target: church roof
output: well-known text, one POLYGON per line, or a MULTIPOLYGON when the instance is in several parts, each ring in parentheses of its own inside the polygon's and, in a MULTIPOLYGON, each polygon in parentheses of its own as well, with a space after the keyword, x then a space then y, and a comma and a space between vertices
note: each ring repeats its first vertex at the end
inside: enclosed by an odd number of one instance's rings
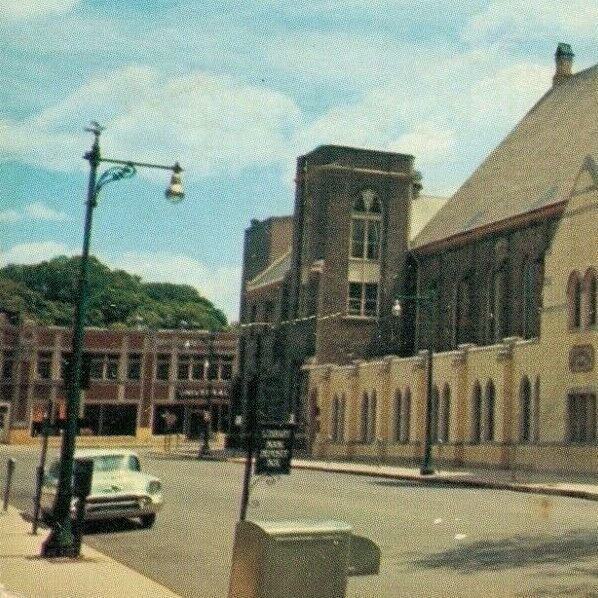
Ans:
POLYGON ((560 204, 567 199, 580 165, 587 155, 598 156, 598 64, 576 74, 570 75, 556 84, 547 92, 485 160, 412 242, 412 249, 417 249, 458 238, 473 231, 483 230, 491 225, 560 204))

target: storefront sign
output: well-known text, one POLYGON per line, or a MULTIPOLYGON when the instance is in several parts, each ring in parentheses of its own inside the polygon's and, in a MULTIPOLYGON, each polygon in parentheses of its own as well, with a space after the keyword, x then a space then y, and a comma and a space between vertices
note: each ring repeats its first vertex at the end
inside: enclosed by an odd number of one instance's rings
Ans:
POLYGON ((258 437, 258 447, 255 465, 255 471, 256 475, 265 474, 273 475, 290 474, 290 469, 292 454, 295 428, 294 424, 270 423, 263 423, 260 427, 258 437))

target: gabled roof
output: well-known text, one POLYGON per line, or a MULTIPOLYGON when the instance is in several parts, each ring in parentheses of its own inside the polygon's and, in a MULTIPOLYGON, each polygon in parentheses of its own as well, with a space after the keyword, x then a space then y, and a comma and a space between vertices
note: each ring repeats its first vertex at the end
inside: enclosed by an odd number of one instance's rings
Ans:
POLYGON ((581 164, 587 155, 598 155, 598 65, 568 77, 552 87, 493 151, 414 240, 412 247, 417 249, 453 238, 458 238, 474 230, 482 230, 490 225, 550 207, 556 207, 567 199, 581 164))

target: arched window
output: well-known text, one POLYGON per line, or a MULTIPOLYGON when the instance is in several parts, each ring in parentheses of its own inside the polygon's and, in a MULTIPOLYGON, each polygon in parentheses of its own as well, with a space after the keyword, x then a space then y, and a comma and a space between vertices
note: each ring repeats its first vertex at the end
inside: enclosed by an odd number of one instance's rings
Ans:
POLYGON ((523 338, 532 338, 539 335, 539 312, 541 292, 541 274, 542 270, 540 262, 532 260, 527 260, 524 264, 522 286, 523 294, 522 317, 523 338))
POLYGON ((487 298, 487 341, 490 343, 501 341, 507 334, 507 306, 508 288, 507 265, 504 264, 494 272, 493 272, 488 281, 487 298))
POLYGON ((472 420, 471 437, 472 443, 479 443, 481 439, 481 417, 482 397, 482 393, 480 383, 476 380, 472 395, 472 420))
POLYGON ((449 440, 450 428, 450 413, 451 393, 449 385, 445 384, 443 388, 440 404, 439 413, 438 441, 446 444, 449 440))
POLYGON ((400 390, 396 388, 394 397, 393 416, 393 441, 397 442, 401 441, 402 411, 402 406, 403 398, 400 390))
POLYGON ((371 396, 369 408, 370 410, 368 424, 368 429, 367 442, 370 443, 374 442, 376 440, 377 424, 377 394, 374 389, 371 396))
POLYGON ((589 268, 586 272, 584 278, 584 311, 584 326, 587 328, 593 328, 597 322, 597 276, 596 272, 593 268, 589 268))
POLYGON ((402 396, 400 423, 399 436, 398 440, 403 443, 409 442, 410 436, 411 407, 411 393, 409 388, 406 388, 402 396))
POLYGON ((538 442, 540 437, 540 377, 538 376, 535 381, 534 388, 534 392, 532 408, 532 433, 531 438, 533 442, 538 442))
POLYGON ((519 439, 521 443, 529 443, 532 439, 532 395, 530 382, 527 376, 524 376, 521 382, 519 394, 520 412, 519 439))
POLYGON ((581 305, 582 285, 579 273, 575 271, 570 274, 567 289, 568 323, 570 329, 578 329, 581 325, 581 305))
POLYGON ((331 417, 331 429, 330 433, 331 439, 335 442, 339 440, 340 418, 340 401, 339 396, 335 394, 332 402, 331 417))
POLYGON ((471 328, 470 317, 470 283, 468 278, 464 278, 455 286, 455 299, 453 319, 453 326, 454 330, 453 337, 453 346, 456 347, 460 344, 465 343, 469 341, 469 332, 471 328))
POLYGON ((362 443, 366 443, 368 438, 369 424, 369 397, 367 393, 368 392, 364 392, 362 397, 361 406, 360 429, 360 440, 362 443))
POLYGON ((491 379, 486 385, 484 401, 482 412, 483 419, 482 420, 482 440, 486 442, 494 441, 495 413, 495 386, 491 379))
POLYGON ((351 258, 370 260, 379 260, 380 254, 381 239, 382 205, 376 193, 370 189, 363 191, 355 201, 353 205, 351 224, 351 250, 350 254, 351 258))
POLYGON ((437 386, 434 386, 432 392, 431 419, 431 437, 433 442, 437 442, 439 438, 439 390, 437 386))

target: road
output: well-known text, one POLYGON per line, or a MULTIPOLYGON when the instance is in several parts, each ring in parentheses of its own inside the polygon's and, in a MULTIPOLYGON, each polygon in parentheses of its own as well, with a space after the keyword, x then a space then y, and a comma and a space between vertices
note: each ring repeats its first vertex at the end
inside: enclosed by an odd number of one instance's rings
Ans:
MULTIPOLYGON (((379 576, 355 577, 349 579, 348 598, 415 597, 502 597, 598 597, 598 507, 595 502, 566 498, 406 482, 383 479, 297 470, 269 485, 262 480, 254 487, 247 519, 259 520, 301 518, 332 519, 352 523, 355 533, 369 537, 379 545, 383 554, 379 576)), ((210 461, 179 460, 155 458, 141 452, 145 469, 160 476, 165 484, 167 504, 152 530, 141 530, 135 523, 92 527, 84 542, 166 585, 184 597, 223 598, 227 592, 235 524, 238 517, 243 468, 238 464, 210 461)), ((10 455, 17 459, 12 503, 22 509, 30 509, 37 452, 16 447, 0 447, 0 468, 10 455)))

